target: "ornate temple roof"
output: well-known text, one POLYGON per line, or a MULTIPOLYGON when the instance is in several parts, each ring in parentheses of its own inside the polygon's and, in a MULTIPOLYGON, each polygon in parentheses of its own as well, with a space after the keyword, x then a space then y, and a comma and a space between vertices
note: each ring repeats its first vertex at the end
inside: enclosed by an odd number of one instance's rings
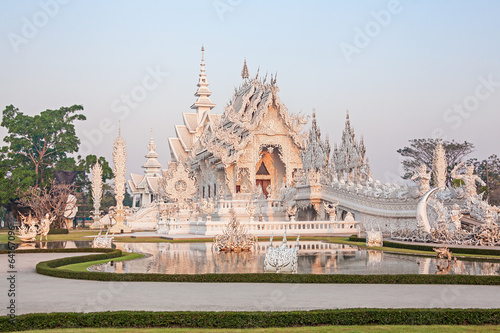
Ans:
POLYGON ((286 107, 281 101, 278 95, 279 89, 276 83, 276 76, 271 76, 270 82, 266 82, 267 76, 259 80, 258 75, 252 80, 247 79, 246 60, 242 76, 244 80, 241 86, 236 89, 231 100, 225 108, 225 112, 220 117, 220 121, 212 121, 212 130, 205 130, 197 147, 201 150, 205 149, 221 160, 224 165, 229 165, 237 161, 243 150, 252 140, 255 132, 262 124, 270 108, 275 108, 296 145, 303 149, 304 143, 304 135, 300 134, 304 124, 307 123, 307 119, 298 115, 289 114, 286 107))

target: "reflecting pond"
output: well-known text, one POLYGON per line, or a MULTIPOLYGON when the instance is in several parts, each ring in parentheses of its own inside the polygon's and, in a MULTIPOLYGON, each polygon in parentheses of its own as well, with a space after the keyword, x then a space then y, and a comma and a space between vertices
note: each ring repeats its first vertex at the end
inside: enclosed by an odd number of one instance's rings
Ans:
MULTIPOLYGON (((446 260, 427 257, 384 253, 380 251, 362 249, 355 246, 328 243, 319 241, 301 241, 298 259, 298 274, 450 274, 485 275, 500 275, 500 263, 481 261, 465 261, 459 260, 450 262, 446 260)), ((115 243, 116 247, 126 252, 139 252, 149 255, 144 258, 135 260, 97 265, 89 268, 94 271, 100 271, 122 273, 152 273, 175 274, 230 273, 263 273, 263 263, 268 242, 259 242, 256 251, 241 253, 220 253, 212 250, 212 242, 199 242, 197 243, 115 243)), ((289 246, 294 246, 296 242, 289 242, 289 246)))
MULTIPOLYGON (((14 243, 16 250, 41 249, 56 249, 83 248, 87 248, 92 247, 92 239, 88 240, 82 241, 62 241, 36 242, 18 243, 14 243)), ((3 244, 0 244, 0 250, 9 250, 7 242, 3 244)))

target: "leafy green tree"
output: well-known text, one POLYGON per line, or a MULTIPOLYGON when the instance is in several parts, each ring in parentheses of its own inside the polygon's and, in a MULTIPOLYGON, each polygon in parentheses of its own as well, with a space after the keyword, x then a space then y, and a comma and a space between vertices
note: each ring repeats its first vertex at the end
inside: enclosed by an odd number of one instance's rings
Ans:
POLYGON ((0 190, 1 204, 8 204, 17 197, 17 190, 24 191, 31 186, 48 185, 52 179, 53 170, 57 163, 65 159, 70 154, 78 151, 80 141, 76 135, 74 123, 77 120, 85 120, 86 116, 77 112, 83 110, 82 105, 74 105, 70 107, 62 107, 56 110, 46 110, 37 115, 32 116, 24 114, 12 105, 8 105, 3 112, 1 126, 6 128, 9 134, 3 139, 7 145, 2 147, 0 151, 1 156, 0 171, 3 176, 0 180, 0 190))
MULTIPOLYGON (((411 178, 414 172, 421 164, 425 164, 428 170, 432 169, 433 154, 439 139, 413 139, 409 141, 411 146, 396 150, 400 154, 405 158, 402 162, 405 173, 402 177, 403 179, 407 179, 411 178)), ((448 171, 449 172, 469 154, 474 150, 474 146, 472 143, 465 141, 463 143, 452 140, 453 141, 441 141, 442 145, 446 152, 446 156, 448 171)), ((451 183, 451 179, 448 178, 448 182, 451 183)))

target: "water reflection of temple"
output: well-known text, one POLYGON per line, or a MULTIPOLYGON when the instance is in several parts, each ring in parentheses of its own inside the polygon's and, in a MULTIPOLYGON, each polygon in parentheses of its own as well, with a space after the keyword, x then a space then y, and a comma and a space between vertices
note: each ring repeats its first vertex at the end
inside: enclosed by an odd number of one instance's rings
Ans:
MULTIPOLYGON (((366 250, 347 245, 308 240, 300 242, 298 257, 298 274, 439 274, 496 275, 500 275, 500 263, 464 261, 459 260, 450 262, 451 266, 443 265, 445 261, 429 257, 422 257, 384 253, 380 251, 366 250)), ((116 247, 128 252, 138 252, 148 254, 146 258, 124 262, 118 262, 113 265, 101 265, 97 270, 121 273, 195 274, 216 273, 262 273, 265 253, 270 242, 258 242, 255 251, 238 253, 219 253, 212 249, 212 242, 199 242, 195 243, 116 243, 116 247)), ((288 247, 294 247, 296 242, 289 242, 288 247)), ((280 242, 274 242, 275 247, 280 242)))

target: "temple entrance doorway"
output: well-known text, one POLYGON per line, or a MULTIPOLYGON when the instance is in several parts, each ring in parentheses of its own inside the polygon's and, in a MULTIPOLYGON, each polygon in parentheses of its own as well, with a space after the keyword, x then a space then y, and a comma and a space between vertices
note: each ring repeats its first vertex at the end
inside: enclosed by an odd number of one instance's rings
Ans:
POLYGON ((278 147, 266 146, 262 148, 260 155, 260 159, 256 166, 255 183, 256 186, 260 186, 264 195, 268 198, 275 198, 281 187, 285 182, 285 166, 279 155, 278 147))

